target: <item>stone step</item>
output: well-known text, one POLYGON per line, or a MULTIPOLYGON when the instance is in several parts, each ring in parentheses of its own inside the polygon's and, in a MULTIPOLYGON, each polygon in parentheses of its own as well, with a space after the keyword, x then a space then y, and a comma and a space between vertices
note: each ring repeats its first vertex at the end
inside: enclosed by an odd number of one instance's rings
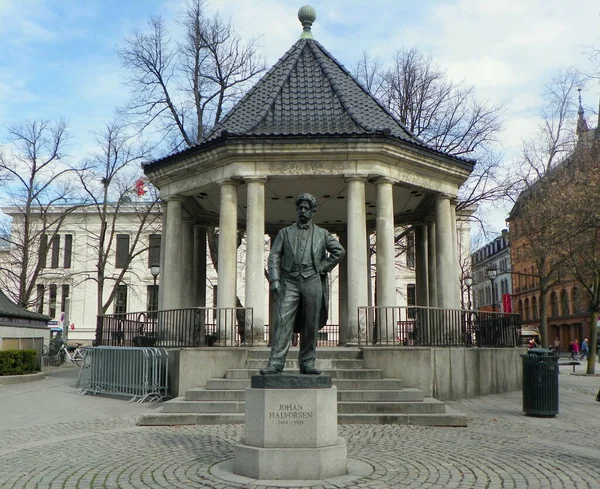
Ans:
POLYGON ((387 401, 359 402, 354 401, 344 402, 338 402, 338 414, 390 414, 411 413, 420 414, 445 413, 445 404, 432 398, 426 398, 425 400, 413 402, 391 402, 387 401))
POLYGON ((420 389, 412 388, 405 388, 398 390, 338 390, 338 401, 347 402, 352 401, 356 402, 367 401, 391 401, 414 402, 423 401, 424 397, 424 393, 420 389))
MULTIPOLYGON (((364 359, 316 359, 316 366, 321 369, 353 369, 364 368, 364 359)), ((263 369, 267 364, 267 359, 248 359, 246 362, 246 367, 252 369, 263 369)), ((284 371, 292 370, 298 371, 298 360, 293 360, 287 359, 285 364, 284 371)))
MULTIPOLYGON (((415 388, 405 388, 398 390, 338 390, 337 395, 339 401, 402 401, 411 402, 422 401, 424 397, 423 391, 415 388)), ((245 390, 218 390, 199 387, 187 390, 184 399, 187 401, 244 401, 245 397, 245 390)))
POLYGON ((337 378, 332 380, 333 384, 337 387, 338 391, 359 390, 363 391, 366 390, 398 390, 402 389, 402 381, 398 379, 366 379, 362 380, 352 379, 341 379, 337 378))
POLYGON ((202 401, 188 401, 183 397, 179 397, 168 401, 163 404, 162 409, 162 413, 244 413, 245 401, 226 401, 222 400, 202 401))
POLYGON ((230 379, 214 378, 212 379, 208 379, 206 383, 206 390, 243 390, 250 387, 250 379, 230 379))
MULTIPOLYGON (((354 379, 358 380, 369 379, 382 379, 382 371, 379 369, 373 369, 359 368, 357 369, 325 369, 321 371, 323 375, 329 376, 333 379, 354 379)), ((254 375, 260 375, 260 369, 242 368, 244 369, 229 369, 226 374, 226 379, 248 379, 254 375)))
POLYGON ((216 401, 220 400, 227 401, 243 401, 245 398, 245 389, 233 390, 229 389, 225 390, 212 389, 208 389, 201 387, 193 388, 186 391, 184 399, 187 401, 216 401))
MULTIPOLYGON (((362 359, 363 355, 362 350, 353 347, 339 348, 317 347, 317 361, 325 359, 331 360, 334 359, 362 359)), ((248 350, 248 359, 261 359, 268 360, 270 353, 270 348, 262 347, 258 347, 248 350)), ((293 359, 297 359, 299 350, 299 347, 291 347, 288 354, 288 358, 293 359)))
MULTIPOLYGON (((338 414, 338 424, 395 424, 425 426, 460 427, 468 426, 466 416, 447 407, 446 413, 424 414, 338 414)), ((138 420, 137 425, 143 426, 202 425, 229 424, 244 424, 245 417, 243 413, 226 413, 222 414, 200 413, 167 413, 153 412, 142 414, 138 420)))
MULTIPOLYGON (((362 380, 333 378, 331 382, 340 390, 397 390, 402 389, 402 382, 398 379, 368 379, 362 380)), ((206 388, 220 390, 238 390, 245 389, 250 387, 250 379, 231 379, 227 378, 223 379, 218 378, 207 380, 206 388)))
POLYGON ((144 413, 138 418, 137 425, 142 426, 161 426, 184 425, 204 425, 227 424, 243 424, 245 419, 244 413, 190 413, 168 413, 155 412, 151 413, 144 413))
POLYGON ((465 415, 454 410, 446 406, 446 413, 420 414, 414 414, 410 413, 402 414, 338 414, 338 424, 395 424, 419 426, 461 427, 467 427, 467 419, 465 415))

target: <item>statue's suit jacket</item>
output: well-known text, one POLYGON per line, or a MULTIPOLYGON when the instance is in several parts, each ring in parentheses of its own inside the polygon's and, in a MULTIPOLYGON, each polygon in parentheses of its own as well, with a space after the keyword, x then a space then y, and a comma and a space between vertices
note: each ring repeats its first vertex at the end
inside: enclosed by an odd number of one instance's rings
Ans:
MULTIPOLYGON (((312 261, 316 271, 320 275, 324 294, 319 324, 319 330, 326 324, 328 313, 329 284, 326 276, 339 262, 345 256, 345 250, 337 240, 326 230, 313 224, 313 233, 311 251, 312 261)), ((269 283, 280 279, 283 271, 291 274, 295 259, 297 225, 293 224, 279 231, 272 245, 268 260, 269 283)), ((299 309, 294 328, 294 332, 301 332, 302 324, 301 312, 299 309)))

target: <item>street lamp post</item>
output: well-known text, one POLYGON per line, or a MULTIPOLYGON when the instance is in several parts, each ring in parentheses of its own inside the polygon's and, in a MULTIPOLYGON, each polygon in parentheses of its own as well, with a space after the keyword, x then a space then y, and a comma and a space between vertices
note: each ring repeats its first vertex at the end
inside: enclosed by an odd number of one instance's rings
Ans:
POLYGON ((160 272, 160 268, 158 264, 153 264, 150 270, 153 277, 153 302, 154 310, 158 310, 157 291, 156 284, 157 278, 160 272))
POLYGON ((467 310, 471 310, 472 305, 471 300, 471 288, 473 283, 473 279, 470 275, 466 275, 468 276, 464 277, 464 282, 467 288, 467 310))
POLYGON ((496 310, 496 301, 495 284, 495 280, 497 276, 497 271, 496 267, 489 267, 486 271, 487 275, 491 282, 492 288, 492 311, 495 312, 496 310))

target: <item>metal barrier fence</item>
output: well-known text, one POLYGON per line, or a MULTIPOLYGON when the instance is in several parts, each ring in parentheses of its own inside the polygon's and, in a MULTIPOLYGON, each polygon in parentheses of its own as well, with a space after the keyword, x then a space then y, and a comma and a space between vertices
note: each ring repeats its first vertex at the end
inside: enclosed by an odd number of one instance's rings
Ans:
POLYGON ((96 346, 181 347, 216 346, 231 346, 252 345, 254 340, 253 321, 253 308, 193 308, 97 316, 96 346))
POLYGON ((454 346, 473 347, 518 347, 521 322, 521 315, 504 313, 434 308, 418 306, 404 307, 386 307, 375 306, 358 308, 358 329, 355 333, 360 345, 450 347, 454 346))
POLYGON ((96 394, 100 393, 113 395, 130 397, 130 402, 135 400, 139 402, 159 400, 167 396, 168 392, 168 354, 166 350, 161 348, 127 347, 94 347, 83 350, 83 363, 81 367, 77 386, 82 394, 96 394))

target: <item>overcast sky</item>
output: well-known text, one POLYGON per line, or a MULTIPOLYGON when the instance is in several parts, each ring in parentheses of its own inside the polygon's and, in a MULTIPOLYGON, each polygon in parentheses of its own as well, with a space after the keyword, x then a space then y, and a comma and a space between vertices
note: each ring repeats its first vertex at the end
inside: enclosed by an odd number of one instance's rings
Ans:
MULTIPOLYGON (((415 47, 434 58, 453 80, 475 86, 478 100, 505 104, 506 110, 502 146, 506 165, 517 154, 522 138, 534 131, 538 122, 542 87, 559 71, 572 65, 588 71, 593 68, 586 54, 592 47, 600 48, 600 2, 589 0, 424 0, 418 2, 401 0, 315 0, 310 4, 316 9, 317 19, 313 27, 313 36, 342 63, 351 69, 363 50, 387 62, 398 49, 415 47)), ((112 117, 114 108, 126 101, 128 94, 123 82, 123 69, 115 52, 117 44, 135 28, 143 28, 150 15, 163 15, 171 27, 184 0, 0 0, 0 125, 36 118, 67 119, 73 135, 71 155, 82 155, 90 145, 90 132, 101 128, 112 117)), ((210 8, 231 19, 243 36, 260 36, 259 45, 270 67, 298 38, 302 29, 296 15, 303 3, 286 0, 208 0, 210 8)), ((599 85, 590 84, 583 93, 585 103, 597 108, 600 95, 599 85)), ((493 218, 492 227, 498 231, 504 227, 503 211, 493 218)), ((598 119, 590 117, 590 125, 596 126, 598 119)), ((0 127, 0 137, 3 141, 6 133, 0 127)))

